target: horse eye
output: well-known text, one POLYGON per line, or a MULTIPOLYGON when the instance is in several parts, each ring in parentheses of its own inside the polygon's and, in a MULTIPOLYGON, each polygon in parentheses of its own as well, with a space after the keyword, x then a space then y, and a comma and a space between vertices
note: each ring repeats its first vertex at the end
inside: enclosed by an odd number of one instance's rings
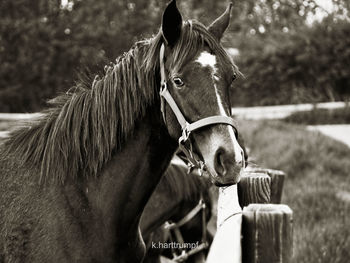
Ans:
POLYGON ((235 79, 236 81, 237 75, 236 73, 233 73, 232 79, 232 83, 235 79))
POLYGON ((176 86, 181 87, 185 84, 183 82, 179 77, 175 77, 174 79, 173 77, 173 80, 176 86))

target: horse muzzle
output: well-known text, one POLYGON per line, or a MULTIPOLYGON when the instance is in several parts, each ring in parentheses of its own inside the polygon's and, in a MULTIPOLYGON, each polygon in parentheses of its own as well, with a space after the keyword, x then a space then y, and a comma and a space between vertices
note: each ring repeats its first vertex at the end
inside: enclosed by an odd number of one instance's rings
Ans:
POLYGON ((236 138, 233 127, 226 125, 216 125, 209 128, 209 131, 198 134, 198 136, 194 135, 196 143, 205 163, 207 172, 211 175, 211 179, 215 185, 222 186, 226 186, 238 183, 240 179, 241 172, 245 166, 244 153, 236 138))

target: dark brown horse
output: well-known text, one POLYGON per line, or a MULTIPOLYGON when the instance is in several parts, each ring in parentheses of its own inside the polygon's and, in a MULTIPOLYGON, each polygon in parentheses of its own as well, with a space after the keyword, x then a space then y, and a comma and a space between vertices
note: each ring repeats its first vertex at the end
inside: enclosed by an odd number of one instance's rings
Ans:
MULTIPOLYGON (((145 262, 153 263, 160 262, 160 256, 167 252, 159 246, 159 243, 165 244, 170 242, 169 237, 170 231, 164 228, 165 222, 171 222, 176 223, 187 217, 186 223, 179 227, 181 234, 181 238, 188 244, 192 244, 201 245, 203 237, 210 243, 212 238, 205 227, 211 216, 211 209, 212 202, 209 189, 210 185, 208 178, 202 177, 195 171, 187 175, 187 167, 181 162, 171 163, 152 195, 143 212, 140 225, 142 234, 146 244, 147 252, 145 262), (205 206, 204 210, 197 210, 200 200, 203 200, 205 206), (202 222, 203 211, 205 214, 205 222, 202 222), (189 214, 193 211, 198 211, 197 213, 193 213, 193 217, 189 214), (206 231, 203 236, 203 230, 206 231)), ((203 262, 197 259, 205 259, 206 248, 189 257, 189 262, 203 262)), ((174 257, 170 253, 170 258, 174 257)))
POLYGON ((143 209, 169 163, 177 147, 178 138, 183 135, 192 142, 193 150, 205 164, 214 182, 221 185, 237 183, 243 162, 242 150, 236 139, 237 130, 230 118, 230 106, 227 93, 238 71, 225 52, 219 41, 229 23, 229 9, 208 28, 195 21, 184 21, 173 0, 165 10, 160 31, 154 38, 136 43, 129 51, 117 59, 115 64, 107 68, 104 76, 95 78, 91 85, 80 83, 73 89, 51 101, 51 107, 43 113, 43 117, 14 132, 1 144, 0 155, 0 262, 141 262, 145 252, 145 246, 140 235, 139 222, 143 209), (178 106, 184 118, 190 123, 205 118, 204 126, 194 131, 190 125, 179 125, 179 110, 174 112, 174 103, 178 106), (169 96, 174 100, 169 104, 169 96))

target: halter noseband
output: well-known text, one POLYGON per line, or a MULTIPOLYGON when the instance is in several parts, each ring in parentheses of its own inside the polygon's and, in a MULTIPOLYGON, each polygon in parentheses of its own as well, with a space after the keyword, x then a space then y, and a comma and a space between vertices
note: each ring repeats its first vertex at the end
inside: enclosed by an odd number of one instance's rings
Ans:
POLYGON ((194 155, 189 137, 192 132, 205 126, 216 124, 226 124, 231 126, 236 129, 234 120, 231 117, 219 115, 212 116, 201 119, 192 123, 187 122, 186 118, 185 118, 169 91, 167 87, 167 81, 165 76, 164 53, 165 48, 163 43, 160 49, 160 66, 161 86, 160 90, 161 106, 161 110, 163 117, 164 122, 166 123, 165 109, 165 105, 164 100, 166 101, 172 110, 176 117, 180 125, 182 130, 182 134, 178 140, 180 149, 186 156, 187 162, 188 160, 189 172, 192 168, 196 167, 200 169, 201 176, 205 167, 205 164, 202 160, 198 160, 194 155), (189 150, 186 146, 187 141, 189 141, 189 150))

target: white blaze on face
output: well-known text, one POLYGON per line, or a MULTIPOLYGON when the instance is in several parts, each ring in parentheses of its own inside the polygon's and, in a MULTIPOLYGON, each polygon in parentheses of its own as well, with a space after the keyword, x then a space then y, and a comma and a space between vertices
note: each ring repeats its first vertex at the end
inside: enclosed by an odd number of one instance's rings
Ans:
POLYGON ((217 89, 216 83, 215 82, 219 81, 219 78, 217 74, 216 60, 216 56, 206 51, 202 51, 196 61, 204 67, 210 67, 212 72, 212 78, 214 81, 214 85, 216 96, 218 101, 218 105, 220 112, 221 115, 227 115, 225 112, 221 98, 217 89))
MULTIPOLYGON (((218 70, 216 66, 216 56, 206 51, 202 51, 199 55, 196 61, 204 67, 210 67, 211 69, 213 82, 217 99, 220 115, 224 116, 228 116, 224 109, 222 100, 218 91, 216 83, 220 80, 219 79, 217 72, 218 70)), ((242 155, 243 151, 238 142, 237 141, 233 128, 229 125, 227 125, 228 133, 233 144, 235 155, 235 159, 236 163, 241 162, 243 161, 243 157, 242 155)))
POLYGON ((238 163, 242 163, 243 161, 244 156, 243 155, 243 151, 237 140, 232 126, 227 125, 229 134, 230 134, 231 141, 233 142, 235 157, 235 162, 238 163))
POLYGON ((204 51, 200 53, 196 61, 204 67, 210 66, 214 73, 215 73, 217 69, 216 68, 216 56, 206 51, 204 51))

